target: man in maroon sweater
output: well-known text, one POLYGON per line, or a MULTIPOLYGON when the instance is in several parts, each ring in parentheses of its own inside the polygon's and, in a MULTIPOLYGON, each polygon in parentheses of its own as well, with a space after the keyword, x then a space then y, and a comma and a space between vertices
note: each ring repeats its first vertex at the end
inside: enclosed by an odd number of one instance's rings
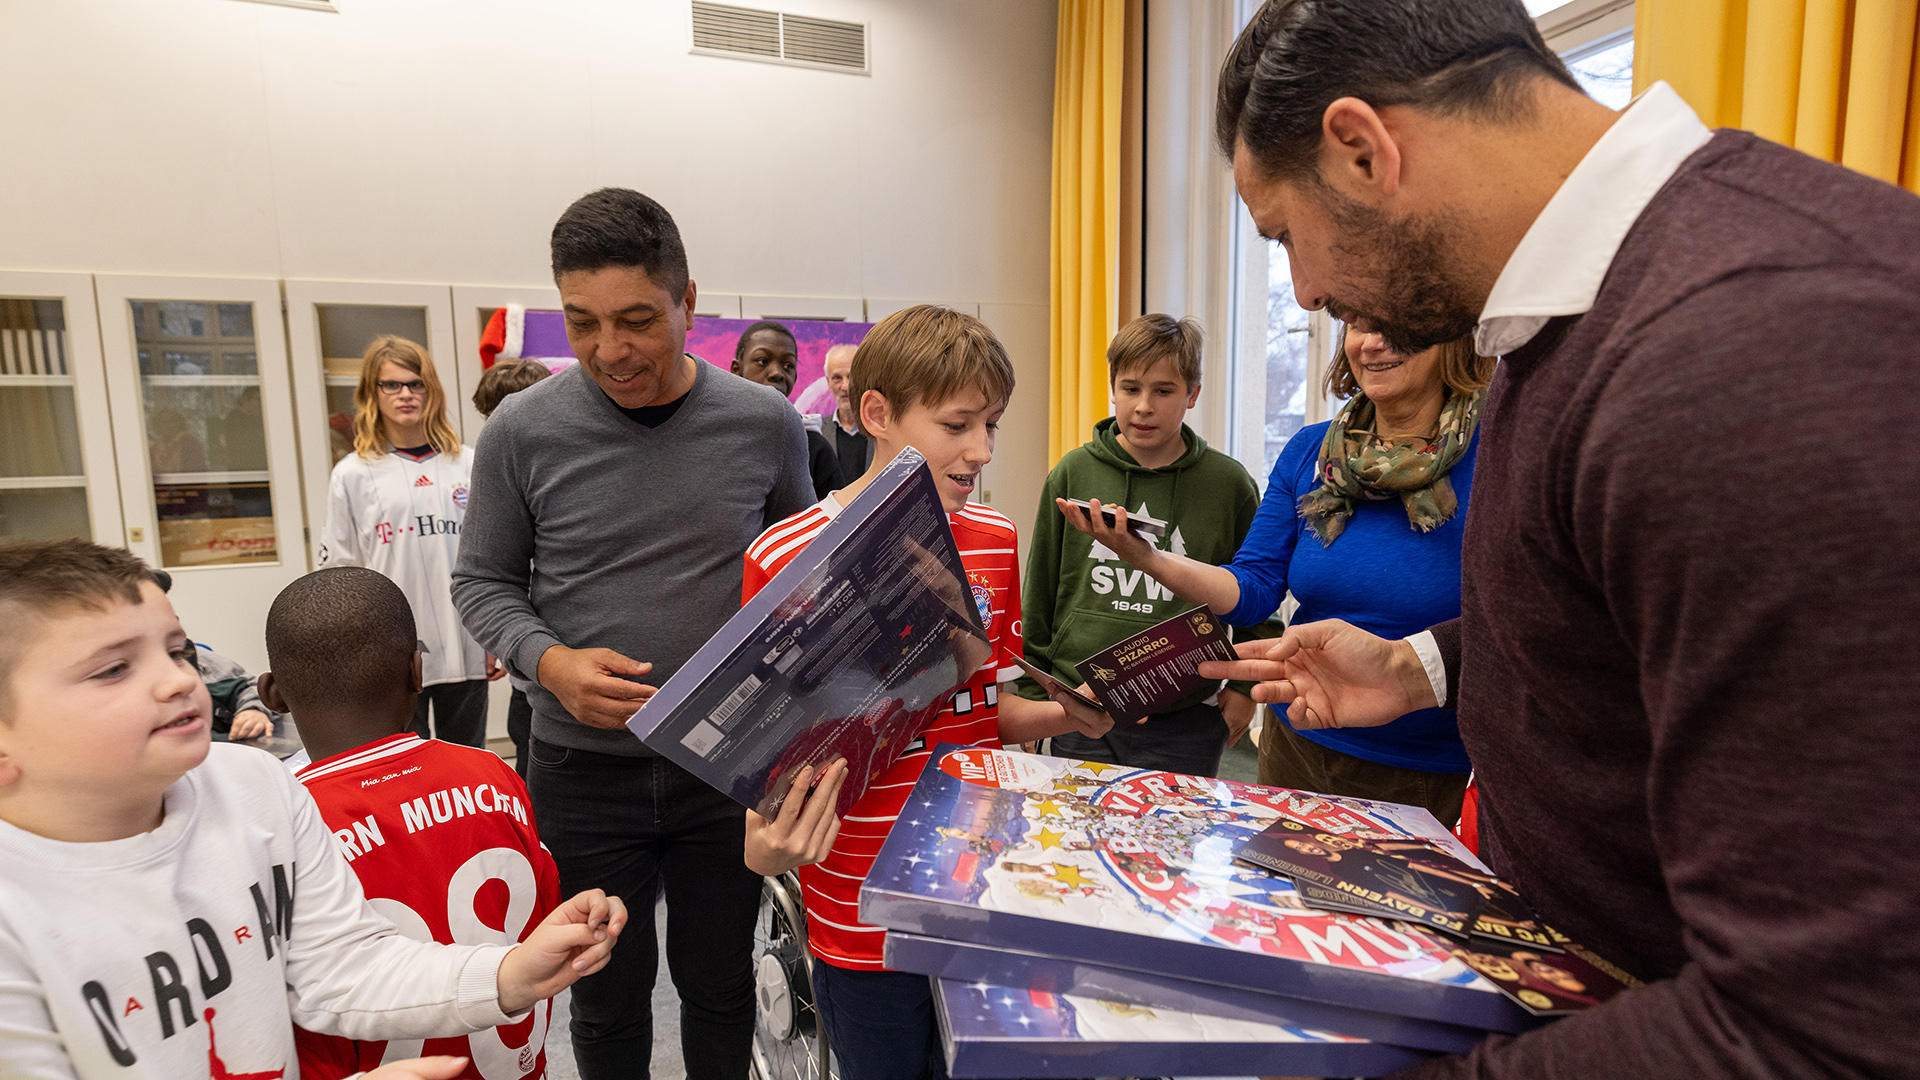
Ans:
POLYGON ((1271 0, 1237 43, 1221 75, 1217 121, 1241 194, 1263 234, 1289 246, 1297 296, 1409 352, 1474 331, 1481 353, 1503 357, 1482 416, 1480 462, 1465 538, 1462 619, 1391 643, 1336 622, 1301 626, 1203 674, 1267 680, 1255 697, 1285 703, 1296 727, 1363 726, 1450 701, 1480 777, 1482 854, 1557 926, 1648 984, 1525 1037, 1491 1037, 1470 1055, 1412 1069, 1423 1077, 1920 1077, 1920 436, 1920 199, 1738 131, 1710 132, 1663 83, 1617 114, 1584 97, 1515 0, 1271 0))

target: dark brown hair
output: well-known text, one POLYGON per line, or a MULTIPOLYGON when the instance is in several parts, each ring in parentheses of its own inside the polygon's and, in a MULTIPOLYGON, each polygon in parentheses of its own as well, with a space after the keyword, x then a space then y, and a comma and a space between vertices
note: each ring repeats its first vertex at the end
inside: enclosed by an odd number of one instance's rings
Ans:
POLYGON ((1110 386, 1126 373, 1148 368, 1163 357, 1172 358, 1177 372, 1190 390, 1201 382, 1203 333, 1198 322, 1190 317, 1177 320, 1167 314, 1149 313, 1131 320, 1116 333, 1107 350, 1110 386))
POLYGON ((527 388, 548 377, 552 372, 544 365, 535 360, 499 360, 483 373, 472 396, 473 403, 483 417, 489 417, 505 397, 527 388))
POLYGON ((1324 112, 1338 98, 1355 97, 1377 109, 1406 104, 1445 114, 1471 114, 1497 121, 1523 116, 1531 107, 1530 82, 1542 78, 1581 90, 1561 60, 1547 46, 1520 0, 1269 0, 1249 22, 1232 47, 1219 75, 1215 109, 1215 133, 1219 149, 1230 158, 1240 142, 1268 177, 1290 179, 1316 176, 1324 112))

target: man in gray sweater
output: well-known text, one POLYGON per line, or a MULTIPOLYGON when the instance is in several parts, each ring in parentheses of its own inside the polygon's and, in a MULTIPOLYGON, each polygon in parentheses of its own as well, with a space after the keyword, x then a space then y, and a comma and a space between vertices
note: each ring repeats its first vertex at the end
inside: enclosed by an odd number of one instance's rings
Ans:
MULTIPOLYGON (((747 1075, 753 1015, 750 955, 760 880, 744 867, 742 808, 642 744, 623 726, 632 713, 739 608, 744 549, 765 527, 813 503, 802 422, 779 394, 685 354, 696 293, 676 225, 662 206, 634 191, 608 188, 585 195, 563 214, 552 232, 552 263, 578 365, 504 400, 479 444, 452 591, 468 631, 530 684, 533 722, 528 781, 542 838, 557 860, 564 890, 602 887, 644 913, 665 887, 669 967, 683 1005, 682 1041, 689 1080, 740 1080, 747 1075)), ((652 1041, 650 1002, 658 955, 650 921, 642 919, 605 969, 574 988, 572 1031, 580 1073, 587 1078, 646 1076, 652 1041)))

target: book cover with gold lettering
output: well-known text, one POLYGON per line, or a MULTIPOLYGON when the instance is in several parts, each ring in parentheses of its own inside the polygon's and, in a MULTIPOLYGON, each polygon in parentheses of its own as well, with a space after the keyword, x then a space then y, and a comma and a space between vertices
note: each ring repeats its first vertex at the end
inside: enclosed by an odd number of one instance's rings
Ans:
POLYGON ((1236 656, 1226 626, 1206 608, 1194 608, 1132 636, 1074 665, 1096 697, 1117 723, 1135 721, 1165 710, 1184 697, 1213 681, 1199 675, 1198 664, 1206 660, 1235 660, 1236 656))

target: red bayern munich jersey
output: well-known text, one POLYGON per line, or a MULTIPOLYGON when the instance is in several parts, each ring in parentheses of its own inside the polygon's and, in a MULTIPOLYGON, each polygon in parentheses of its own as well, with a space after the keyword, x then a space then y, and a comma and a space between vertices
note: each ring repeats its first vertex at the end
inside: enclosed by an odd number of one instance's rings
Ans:
MULTIPOLYGON (((882 971, 883 929, 862 924, 857 918, 858 891, 929 756, 929 747, 947 743, 999 748, 998 683, 1022 674, 1010 657, 1022 655, 1017 539, 1014 523, 989 507, 970 504, 948 517, 972 593, 995 650, 994 659, 978 671, 892 766, 881 773, 848 812, 832 851, 823 863, 800 867, 811 951, 826 962, 845 968, 882 971)), ((747 550, 743 578, 743 604, 769 582, 842 508, 832 497, 767 529, 747 550)))
MULTIPOLYGON (((407 937, 450 944, 506 944, 520 941, 562 902, 556 863, 538 839, 525 786, 513 769, 491 752, 401 733, 306 766, 295 775, 306 786, 373 906, 407 937)), ((302 1080, 333 1080, 376 1068, 384 1061, 445 1054, 470 1058, 462 1077, 505 1080, 543 1077, 550 1002, 542 1001, 519 1023, 455 1038, 362 1042, 295 1029, 302 1080)))

